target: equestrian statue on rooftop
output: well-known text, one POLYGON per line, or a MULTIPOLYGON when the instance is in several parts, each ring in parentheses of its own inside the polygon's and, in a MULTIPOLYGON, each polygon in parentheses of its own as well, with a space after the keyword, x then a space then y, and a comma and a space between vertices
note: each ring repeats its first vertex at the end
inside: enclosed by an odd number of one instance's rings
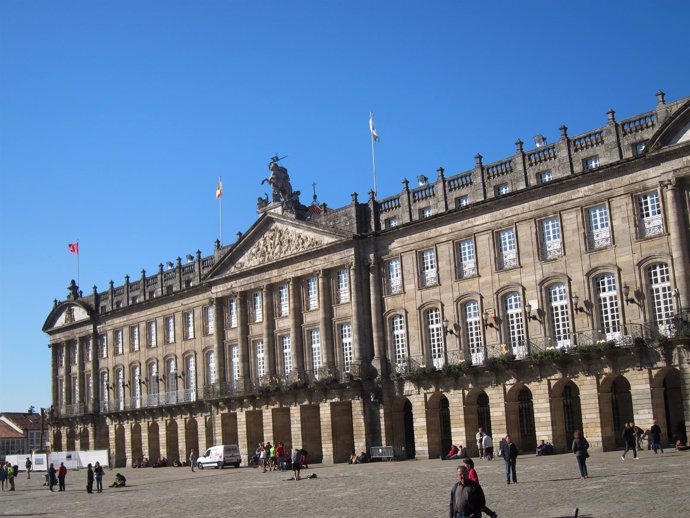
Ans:
POLYGON ((262 179, 261 184, 267 183, 272 186, 272 203, 281 203, 284 209, 294 213, 295 204, 299 204, 299 191, 293 191, 290 181, 287 169, 279 164, 279 161, 287 157, 280 158, 276 154, 271 160, 268 167, 271 172, 270 177, 262 179))

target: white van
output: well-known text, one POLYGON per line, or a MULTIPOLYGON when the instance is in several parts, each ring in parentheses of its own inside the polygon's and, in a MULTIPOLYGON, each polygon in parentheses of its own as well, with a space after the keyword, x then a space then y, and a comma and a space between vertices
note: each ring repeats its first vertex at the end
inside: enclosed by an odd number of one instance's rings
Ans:
POLYGON ((228 465, 239 467, 241 462, 241 455, 238 445, 234 444, 229 444, 225 445, 221 445, 213 446, 207 449, 203 456, 200 456, 197 461, 197 465, 199 469, 209 466, 213 466, 221 469, 228 465))

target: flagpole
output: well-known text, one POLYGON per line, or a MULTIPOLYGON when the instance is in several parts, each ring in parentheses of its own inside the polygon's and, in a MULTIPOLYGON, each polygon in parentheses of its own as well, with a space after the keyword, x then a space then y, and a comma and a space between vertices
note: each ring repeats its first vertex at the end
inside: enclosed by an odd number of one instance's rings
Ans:
MULTIPOLYGON (((373 131, 370 131, 371 144, 372 162, 373 171, 374 189, 374 199, 376 199, 377 193, 376 169, 374 142, 375 140, 373 131)), ((370 112, 370 121, 373 121, 373 112, 370 112)), ((370 129, 374 127, 372 125, 370 129)))
POLYGON ((79 246, 78 248, 79 242, 78 238, 77 240, 77 266, 77 285, 80 286, 80 262, 79 255, 80 257, 79 250, 79 246))
POLYGON ((220 231, 219 240, 221 245, 221 247, 223 242, 222 237, 222 177, 219 177, 219 186, 221 186, 221 194, 218 199, 219 199, 219 225, 220 231))

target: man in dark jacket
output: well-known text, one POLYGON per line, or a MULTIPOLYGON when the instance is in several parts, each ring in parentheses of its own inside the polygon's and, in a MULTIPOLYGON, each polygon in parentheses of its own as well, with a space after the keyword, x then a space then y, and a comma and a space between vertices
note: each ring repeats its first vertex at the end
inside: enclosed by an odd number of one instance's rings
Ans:
POLYGON ((625 449, 622 455, 621 454, 621 459, 624 460, 626 455, 629 450, 632 450, 634 456, 634 460, 638 460, 636 445, 636 440, 634 428, 634 423, 626 423, 622 435, 623 439, 625 443, 625 449))
POLYGON ((468 469, 465 465, 457 467, 457 476, 458 480, 452 488, 449 511, 449 518, 481 518, 482 510, 486 505, 485 496, 481 487, 479 484, 469 479, 468 469))
POLYGON ((657 454, 657 450, 660 450, 663 455, 663 448, 661 442, 661 429, 656 420, 654 420, 652 426, 649 431, 651 442, 651 446, 655 454, 657 454))
POLYGON ((515 444, 513 443, 510 435, 506 435, 505 440, 500 448, 500 456, 504 458, 506 473, 506 478, 507 484, 511 484, 511 474, 512 476, 512 482, 517 484, 516 469, 516 461, 518 454, 518 450, 515 444))

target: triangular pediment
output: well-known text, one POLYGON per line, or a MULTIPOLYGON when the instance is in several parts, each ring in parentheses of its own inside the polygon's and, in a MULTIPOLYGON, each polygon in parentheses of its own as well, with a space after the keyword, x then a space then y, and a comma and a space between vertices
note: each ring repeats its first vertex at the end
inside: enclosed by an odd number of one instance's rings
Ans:
POLYGON ((260 220, 241 240, 209 275, 211 277, 248 270, 258 266, 282 260, 324 247, 330 244, 342 241, 348 237, 304 222, 269 215, 260 220))
POLYGON ((79 303, 71 302, 65 302, 55 307, 44 324, 44 331, 54 330, 88 321, 91 317, 88 307, 79 303))

